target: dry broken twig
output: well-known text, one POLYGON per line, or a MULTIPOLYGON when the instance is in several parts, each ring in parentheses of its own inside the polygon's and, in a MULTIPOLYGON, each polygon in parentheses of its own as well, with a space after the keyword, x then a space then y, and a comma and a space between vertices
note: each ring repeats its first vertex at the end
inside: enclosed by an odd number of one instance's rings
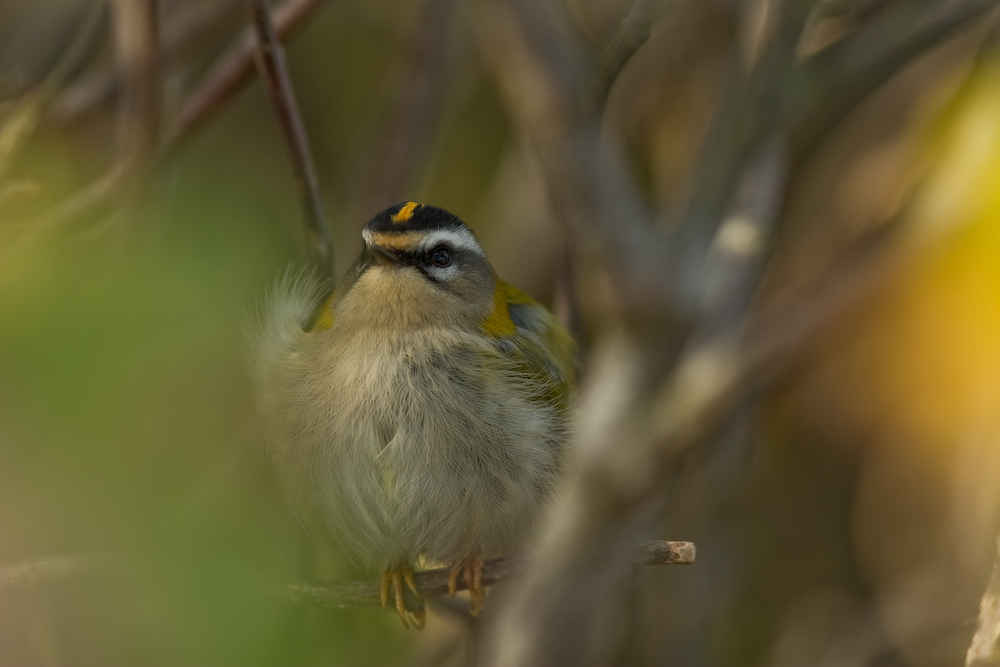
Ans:
POLYGON ((1000 665, 1000 538, 997 542, 998 552, 998 559, 994 566, 992 574, 981 601, 978 627, 968 650, 965 663, 966 667, 990 667, 1000 665))

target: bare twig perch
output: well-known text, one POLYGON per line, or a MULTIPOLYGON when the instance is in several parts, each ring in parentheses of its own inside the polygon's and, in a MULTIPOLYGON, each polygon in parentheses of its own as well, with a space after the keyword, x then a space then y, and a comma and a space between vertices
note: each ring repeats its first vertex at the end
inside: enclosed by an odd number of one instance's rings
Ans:
MULTIPOLYGON (((382 607, 379 580, 365 581, 349 581, 278 584, 269 587, 269 593, 292 602, 321 607, 348 608, 369 607, 382 607)), ((691 564, 695 561, 696 551, 694 543, 682 541, 653 541, 644 545, 635 561, 636 565, 691 564)), ((491 559, 484 564, 482 579, 484 585, 492 585, 508 577, 519 574, 525 570, 530 560, 530 556, 516 556, 491 559)), ((440 596, 448 593, 449 568, 442 568, 416 573, 414 579, 418 590, 424 598, 440 596)), ((410 591, 404 590, 407 606, 411 608, 419 603, 410 591)), ((465 583, 459 579, 459 590, 466 589, 465 583)))
MULTIPOLYGON (((73 555, 48 557, 28 562, 0 567, 0 592, 55 582, 95 573, 113 573, 120 570, 121 557, 104 552, 73 555)), ((319 607, 352 608, 381 607, 379 580, 365 581, 323 581, 267 584, 264 589, 268 595, 283 601, 319 607)), ((696 550, 693 542, 677 541, 652 541, 644 544, 635 560, 636 565, 691 564, 695 562, 696 550)), ((483 585, 491 585, 523 571, 530 560, 529 556, 522 555, 488 560, 483 569, 483 585)), ((449 569, 443 568, 416 573, 414 578, 418 589, 424 598, 443 595, 448 592, 449 569)), ((415 606, 418 600, 406 590, 409 605, 415 606)), ((458 586, 460 590, 465 590, 465 583, 460 580, 458 586)))

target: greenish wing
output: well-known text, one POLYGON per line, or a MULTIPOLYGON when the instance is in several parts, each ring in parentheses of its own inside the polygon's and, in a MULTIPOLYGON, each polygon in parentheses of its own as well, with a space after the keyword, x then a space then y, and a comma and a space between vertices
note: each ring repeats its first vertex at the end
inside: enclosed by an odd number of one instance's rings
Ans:
POLYGON ((530 297, 510 285, 504 284, 510 318, 518 328, 514 337, 515 353, 526 366, 525 370, 535 376, 543 378, 546 389, 546 399, 563 408, 568 407, 569 396, 574 386, 578 364, 578 353, 576 344, 571 335, 550 311, 530 297))

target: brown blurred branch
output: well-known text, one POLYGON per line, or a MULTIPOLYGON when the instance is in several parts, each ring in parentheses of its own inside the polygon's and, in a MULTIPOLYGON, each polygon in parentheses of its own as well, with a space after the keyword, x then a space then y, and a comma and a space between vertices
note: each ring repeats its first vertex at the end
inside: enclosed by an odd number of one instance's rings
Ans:
MULTIPOLYGON (((67 556, 48 557, 14 565, 0 567, 0 593, 20 588, 51 583, 94 573, 111 573, 124 562, 120 556, 107 553, 90 553, 67 556)), ((381 606, 380 580, 366 581, 320 581, 279 584, 266 584, 265 589, 270 596, 287 602, 322 607, 353 608, 381 606)), ((697 556, 694 543, 682 541, 652 541, 643 545, 635 559, 635 565, 644 566, 675 564, 693 564, 697 556)), ((482 582, 487 586, 522 573, 531 559, 528 555, 489 559, 484 565, 482 582)), ((415 573, 414 577, 417 587, 423 597, 436 597, 448 593, 449 567, 415 573)), ((407 591, 410 603, 417 603, 416 597, 407 591)), ((465 590, 466 584, 460 580, 457 589, 465 590)))
POLYGON ((270 14, 264 0, 249 0, 257 42, 256 61, 259 72, 291 156, 298 197, 303 210, 308 254, 313 266, 317 267, 324 278, 332 278, 334 274, 333 259, 333 239, 324 214, 313 158, 285 58, 283 47, 271 21, 270 14))
POLYGON ((802 62, 797 68, 789 84, 792 96, 786 123, 789 129, 790 147, 797 163, 809 154, 845 115, 896 73, 920 55, 926 52, 988 12, 1000 6, 998 0, 966 0, 951 3, 935 11, 928 12, 923 6, 912 7, 905 3, 885 11, 847 37, 802 62))
POLYGON ((992 667, 1000 665, 1000 539, 997 539, 997 560, 993 569, 992 574, 980 603, 980 610, 977 630, 972 640, 966 656, 965 667, 992 667))
POLYGON ((650 37, 654 24, 675 0, 635 0, 631 9, 618 26, 599 58, 592 86, 590 103, 596 115, 602 115, 612 88, 620 73, 638 50, 650 37))
MULTIPOLYGON (((235 44, 222 55, 204 76, 194 90, 188 94, 173 122, 166 133, 163 149, 167 153, 188 138, 219 109, 223 106, 253 77, 256 40, 253 28, 248 27, 235 44)), ((286 39, 298 28, 323 4, 324 0, 288 0, 274 11, 273 22, 276 35, 280 39, 286 39)))
POLYGON ((158 143, 161 115, 161 96, 158 52, 157 4, 155 0, 114 0, 115 47, 117 67, 124 85, 124 95, 121 103, 119 161, 128 165, 129 174, 138 178, 148 170, 158 143))
POLYGON ((725 217, 711 245, 704 270, 703 289, 705 299, 701 318, 701 330, 695 337, 702 340, 727 334, 738 336, 765 266, 771 254, 774 234, 782 211, 788 173, 784 142, 775 137, 761 145, 747 163, 737 185, 731 212, 725 217))
MULTIPOLYGON (((314 582, 273 585, 269 589, 272 595, 290 602, 320 607, 354 608, 361 607, 381 607, 380 580, 364 581, 314 582)), ((653 541, 644 545, 634 563, 640 566, 675 564, 691 564, 695 562, 696 552, 694 543, 679 541, 653 541)), ((524 572, 530 562, 530 556, 518 556, 490 559, 484 564, 482 581, 484 585, 489 586, 524 572)), ((417 588, 423 598, 442 596, 448 593, 449 567, 414 573, 414 579, 417 588)), ((404 593, 409 607, 419 602, 408 589, 404 593)), ((458 590, 466 590, 466 584, 459 580, 458 590)))
POLYGON ((51 583, 92 573, 111 570, 119 561, 113 554, 99 553, 90 553, 67 556, 48 557, 14 565, 0 567, 0 593, 20 588, 51 583))
POLYGON ((402 199, 414 176, 426 160, 455 69, 455 59, 449 56, 453 39, 451 27, 458 8, 458 0, 426 0, 408 48, 407 66, 400 76, 389 118, 381 132, 362 196, 361 209, 366 212, 378 210, 388 203, 402 199))
POLYGON ((597 260, 604 257, 629 257, 629 262, 608 263, 604 268, 613 273, 611 286, 620 309, 641 313, 649 310, 650 302, 661 303, 670 299, 665 293, 672 291, 664 260, 666 253, 665 239, 655 230, 653 219, 634 183, 619 163, 609 157, 599 143, 599 121, 590 107, 583 105, 585 55, 580 44, 552 37, 565 27, 547 29, 560 21, 552 15, 560 8, 555 3, 485 2, 476 24, 483 27, 480 34, 486 56, 493 67, 512 114, 531 139, 557 204, 572 231, 573 246, 597 260), (517 16, 521 14, 531 17, 523 22, 533 29, 522 29, 517 16))
MULTIPOLYGON (((243 23, 245 9, 244 0, 218 0, 211 2, 200 3, 184 12, 170 12, 169 16, 164 17, 166 24, 162 26, 158 57, 162 68, 171 65, 197 51, 223 33, 243 23)), ((108 68, 83 76, 60 93, 47 114, 54 122, 63 123, 71 122, 105 104, 119 94, 121 87, 120 72, 113 68, 108 68)))
POLYGON ((759 56, 754 59, 749 68, 740 60, 742 54, 734 53, 728 80, 716 106, 715 114, 693 169, 687 198, 679 211, 676 244, 679 263, 674 279, 679 282, 685 299, 696 303, 701 301, 705 282, 704 267, 705 258, 731 204, 733 195, 747 167, 746 163, 770 139, 783 133, 780 123, 786 103, 784 84, 795 63, 795 50, 814 3, 810 0, 790 0, 780 4, 780 10, 772 18, 774 24, 759 56))
POLYGON ((749 71, 733 67, 728 93, 724 95, 694 175, 692 192, 673 235, 661 237, 634 198, 633 189, 598 143, 593 114, 579 108, 582 59, 564 23, 550 6, 522 1, 489 2, 484 37, 511 112, 533 140, 550 187, 565 208, 576 244, 601 244, 589 263, 593 271, 607 270, 606 287, 613 295, 600 314, 605 330, 591 358, 579 436, 576 475, 568 479, 566 492, 547 517, 535 561, 501 613, 486 660, 490 664, 603 664, 612 660, 620 628, 606 620, 624 601, 625 545, 633 541, 641 509, 677 477, 690 453, 719 435, 735 409, 754 393, 783 377, 819 337, 828 333, 892 274, 905 254, 893 235, 883 235, 865 252, 853 253, 813 289, 745 334, 747 311, 770 255, 782 210, 789 167, 783 143, 790 100, 788 82, 798 66, 797 46, 814 5, 811 0, 793 0, 775 5, 779 13, 749 71), (586 593, 579 591, 579 581, 588 581, 586 593))
MULTIPOLYGON (((238 42, 223 54, 187 98, 176 118, 164 135, 157 157, 161 160, 166 158, 226 104, 252 77, 254 65, 255 38, 251 28, 247 28, 238 42)), ((129 168, 120 163, 63 201, 23 224, 24 231, 3 251, 7 254, 17 253, 80 218, 95 214, 107 208, 115 192, 119 190, 121 180, 129 174, 129 168)), ((324 0, 289 0, 274 12, 275 33, 280 37, 285 37, 304 24, 324 0)))
POLYGON ((52 99, 70 76, 85 63, 94 50, 101 28, 104 24, 107 7, 105 2, 95 2, 88 10, 72 40, 40 85, 34 90, 27 91, 8 113, 0 130, 0 181, 2 181, 8 166, 26 140, 33 134, 52 99))

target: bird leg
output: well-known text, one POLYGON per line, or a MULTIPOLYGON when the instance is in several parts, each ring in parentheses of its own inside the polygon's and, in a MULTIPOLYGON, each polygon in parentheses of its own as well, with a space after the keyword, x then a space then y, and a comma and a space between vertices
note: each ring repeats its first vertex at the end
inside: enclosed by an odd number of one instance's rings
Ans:
POLYGON ((470 594, 472 604, 470 613, 473 617, 477 616, 484 607, 486 593, 482 581, 482 570, 484 562, 477 552, 467 560, 456 563, 450 570, 448 584, 449 596, 454 597, 457 591, 458 578, 460 574, 470 594))
POLYGON ((426 613, 422 603, 422 599, 416 587, 413 576, 413 570, 409 563, 388 567, 382 574, 380 580, 380 596, 383 609, 387 606, 389 595, 389 584, 392 584, 396 610, 405 628, 410 628, 410 622, 417 631, 423 629, 426 619, 426 613), (408 610, 405 605, 403 587, 404 583, 421 602, 415 610, 408 610))

